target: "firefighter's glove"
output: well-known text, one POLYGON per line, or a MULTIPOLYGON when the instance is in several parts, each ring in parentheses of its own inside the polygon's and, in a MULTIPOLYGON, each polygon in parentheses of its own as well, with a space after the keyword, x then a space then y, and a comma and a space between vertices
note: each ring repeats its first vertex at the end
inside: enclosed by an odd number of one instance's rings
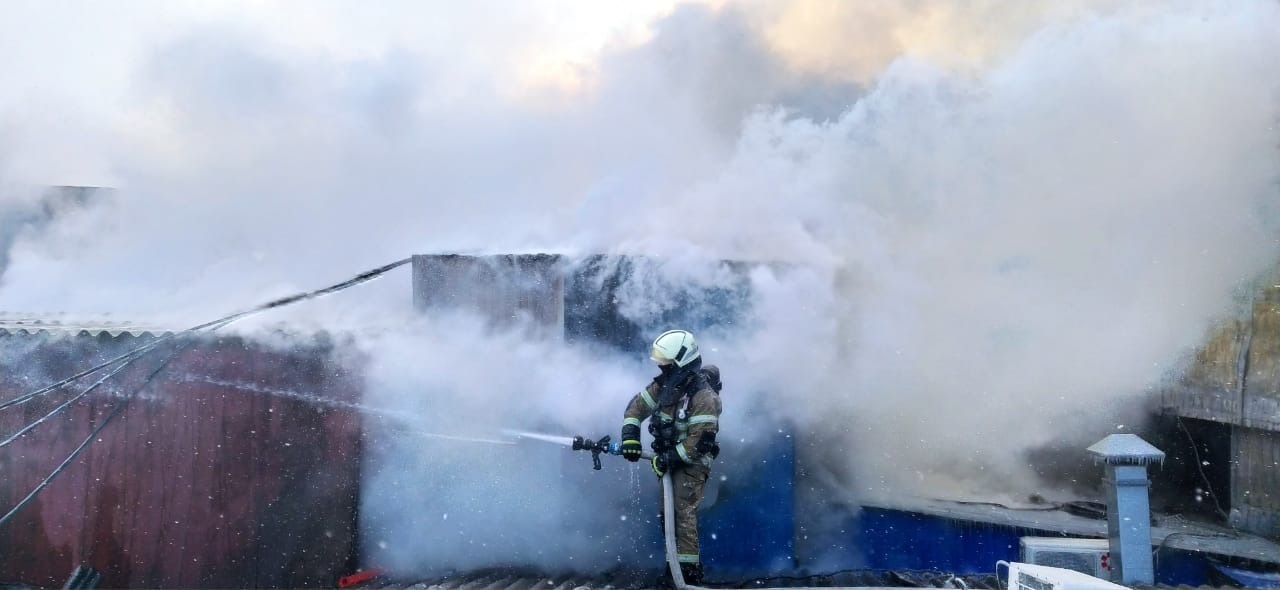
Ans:
POLYGON ((682 464, 681 458, 674 452, 665 452, 667 453, 656 454, 653 458, 651 463, 653 471, 658 478, 662 477, 672 469, 682 464))
POLYGON ((621 455, 627 460, 631 462, 637 462, 641 457, 643 448, 641 442, 635 439, 629 439, 623 441, 621 445, 621 455))

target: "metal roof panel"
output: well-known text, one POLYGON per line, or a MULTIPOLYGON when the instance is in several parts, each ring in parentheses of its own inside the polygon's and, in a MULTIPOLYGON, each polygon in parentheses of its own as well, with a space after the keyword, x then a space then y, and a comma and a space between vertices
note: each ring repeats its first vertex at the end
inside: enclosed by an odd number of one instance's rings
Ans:
POLYGON ((61 334, 98 336, 107 335, 114 338, 122 335, 139 336, 158 336, 176 333, 183 330, 168 328, 142 322, 119 320, 109 316, 90 317, 76 316, 60 313, 47 313, 43 314, 0 312, 0 335, 32 335, 45 334, 56 335, 61 334))

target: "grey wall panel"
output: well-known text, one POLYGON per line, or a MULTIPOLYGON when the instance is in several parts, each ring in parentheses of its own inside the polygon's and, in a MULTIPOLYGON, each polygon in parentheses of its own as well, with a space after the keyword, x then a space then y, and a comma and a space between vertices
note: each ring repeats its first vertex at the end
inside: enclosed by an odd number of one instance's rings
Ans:
POLYGON ((1232 443, 1235 466, 1232 476, 1231 495, 1231 520, 1233 525, 1243 530, 1272 538, 1280 538, 1280 434, 1263 430, 1241 427, 1233 428, 1232 443))
POLYGON ((416 310, 449 309, 469 311, 484 317, 494 328, 506 328, 523 321, 545 336, 558 336, 563 333, 564 317, 564 281, 559 256, 543 254, 478 256, 458 255, 418 255, 413 257, 413 301, 416 310))

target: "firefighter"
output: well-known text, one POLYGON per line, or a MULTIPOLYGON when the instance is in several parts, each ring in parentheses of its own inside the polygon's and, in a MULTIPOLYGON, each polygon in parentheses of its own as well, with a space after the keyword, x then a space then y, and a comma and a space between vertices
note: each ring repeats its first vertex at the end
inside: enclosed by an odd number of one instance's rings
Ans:
POLYGON ((712 461, 720 453, 716 438, 721 411, 719 370, 713 366, 703 368, 700 352, 692 334, 683 330, 671 330, 661 334, 652 344, 651 357, 662 373, 634 396, 626 408, 621 434, 621 453, 628 461, 637 462, 643 452, 640 425, 648 418, 654 456, 650 465, 659 478, 669 473, 673 483, 677 558, 686 583, 696 585, 702 583, 703 571, 699 551, 697 513, 710 473, 712 461))

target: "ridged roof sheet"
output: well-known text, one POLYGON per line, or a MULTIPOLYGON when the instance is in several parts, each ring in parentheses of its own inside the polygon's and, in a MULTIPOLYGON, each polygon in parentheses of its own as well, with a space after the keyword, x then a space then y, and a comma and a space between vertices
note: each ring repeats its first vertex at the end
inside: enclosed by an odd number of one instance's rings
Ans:
POLYGON ((107 316, 88 318, 59 313, 46 313, 40 314, 0 312, 0 335, 41 334, 65 334, 78 335, 85 334, 96 337, 104 335, 115 337, 123 335, 136 336, 157 336, 175 333, 181 330, 133 321, 120 320, 107 316))
MULTIPOLYGON (((639 589, 656 588, 658 571, 618 571, 597 575, 575 574, 549 574, 532 569, 490 568, 452 574, 409 583, 400 584, 375 581, 362 587, 371 588, 401 588, 417 590, 528 590, 639 589)), ((709 571, 710 580, 704 585, 715 588, 744 589, 821 587, 889 588, 945 588, 979 590, 997 590, 999 582, 994 575, 971 575, 959 576, 933 571, 848 570, 828 574, 808 575, 788 575, 764 578, 754 577, 721 580, 709 571)))

